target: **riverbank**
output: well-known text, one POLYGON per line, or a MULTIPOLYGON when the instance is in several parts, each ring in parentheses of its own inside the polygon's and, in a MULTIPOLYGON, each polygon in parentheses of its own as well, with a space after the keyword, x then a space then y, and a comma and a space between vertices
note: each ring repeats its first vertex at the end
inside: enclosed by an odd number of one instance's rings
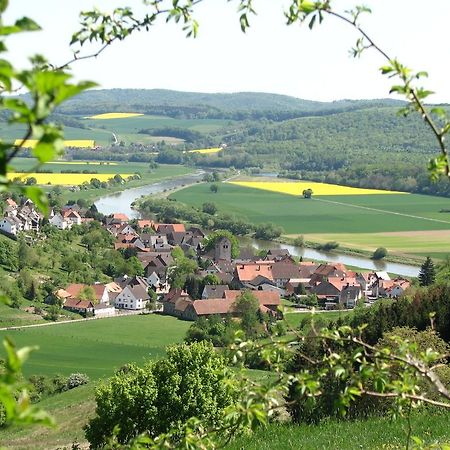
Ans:
MULTIPOLYGON (((376 261, 372 258, 373 252, 368 251, 361 249, 353 248, 339 245, 337 252, 336 250, 327 252, 331 254, 335 253, 367 258, 373 261, 384 262, 382 261, 410 265, 420 267, 423 262, 423 259, 409 255, 403 255, 389 254, 385 257, 376 261)), ((305 240, 304 247, 320 251, 323 243, 305 240)), ((285 236, 281 237, 275 241, 284 244, 294 245, 295 239, 285 236)))
MULTIPOLYGON (((125 183, 106 187, 108 188, 71 190, 68 186, 61 186, 63 200, 65 201, 81 199, 85 200, 89 203, 94 203, 103 197, 123 192, 132 189, 143 187, 157 182, 174 179, 195 173, 197 170, 196 168, 178 165, 161 165, 150 172, 143 172, 140 179, 126 182, 125 183)), ((48 192, 52 190, 55 186, 43 186, 44 191, 48 192)), ((91 176, 95 179, 95 173, 91 176)))

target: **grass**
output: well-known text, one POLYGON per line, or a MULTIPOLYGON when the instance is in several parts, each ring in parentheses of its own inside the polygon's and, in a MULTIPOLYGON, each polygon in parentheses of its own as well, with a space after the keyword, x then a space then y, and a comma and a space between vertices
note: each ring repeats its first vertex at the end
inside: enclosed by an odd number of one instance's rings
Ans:
MULTIPOLYGON (((93 140, 99 145, 107 145, 114 141, 112 134, 109 130, 82 128, 66 127, 64 129, 64 138, 67 140, 93 140)), ((10 125, 5 122, 0 122, 0 134, 5 141, 9 141, 13 143, 16 139, 22 139, 26 132, 26 128, 24 126, 17 124, 10 125)))
POLYGON ((323 241, 332 236, 333 240, 344 243, 348 237, 354 242, 359 239, 358 248, 369 251, 382 245, 394 254, 396 250, 401 255, 405 253, 422 255, 430 251, 443 257, 450 253, 450 240, 447 235, 450 228, 450 219, 438 211, 442 209, 450 209, 450 200, 445 198, 412 194, 406 195, 402 194, 338 195, 315 196, 311 199, 241 186, 229 183, 221 183, 217 194, 212 193, 207 184, 199 184, 178 191, 169 197, 190 205, 201 207, 204 202, 214 202, 220 212, 229 213, 256 224, 270 222, 283 227, 285 235, 324 235, 323 241), (400 231, 398 244, 392 248, 385 244, 380 233, 395 233, 400 231), (408 236, 406 232, 430 232, 428 233, 408 236), (409 245, 414 239, 414 246, 409 245), (432 232, 434 237, 430 239, 432 232))
POLYGON ((231 184, 257 189, 265 190, 269 191, 298 196, 302 194, 303 190, 312 189, 314 195, 351 195, 398 194, 407 194, 393 191, 371 189, 356 188, 332 184, 304 181, 288 182, 280 181, 274 182, 270 181, 232 181, 231 184))
MULTIPOLYGON (((105 173, 107 174, 114 173, 128 174, 148 172, 149 170, 149 163, 131 162, 89 161, 67 161, 59 160, 46 163, 41 166, 41 169, 52 171, 54 173, 59 173, 66 170, 81 172, 85 170, 97 172, 99 174, 105 173)), ((36 162, 34 158, 15 158, 12 163, 12 165, 18 172, 23 171, 23 172, 32 170, 36 162)))
POLYGON ((438 231, 407 232, 363 233, 341 233, 307 234, 304 236, 306 240, 316 242, 323 243, 333 241, 338 241, 342 246, 372 251, 379 247, 386 247, 390 252, 413 253, 419 256, 433 256, 442 258, 442 250, 446 243, 450 242, 450 230, 442 230, 438 231))
MULTIPOLYGON (((157 358, 164 355, 166 346, 182 340, 190 324, 171 317, 156 315, 138 315, 131 316, 55 325, 17 330, 0 331, 0 339, 7 335, 20 347, 28 345, 39 345, 39 350, 33 353, 24 368, 24 373, 28 376, 33 374, 54 375, 59 373, 65 375, 75 372, 87 373, 93 380, 112 375, 113 371, 126 363, 131 362, 143 363, 147 359, 157 358)), ((0 357, 4 356, 1 350, 0 357)))
POLYGON ((41 323, 46 322, 40 315, 34 314, 29 313, 21 309, 12 308, 0 302, 0 328, 12 326, 20 326, 41 323))
MULTIPOLYGON (((238 438, 225 448, 229 450, 274 450, 301 449, 305 450, 332 449, 340 450, 367 449, 400 449, 405 448, 406 438, 406 419, 392 420, 388 418, 375 417, 366 420, 340 421, 331 420, 315 425, 293 425, 271 424, 267 428, 259 430, 250 436, 238 438)), ((423 412, 414 414, 412 419, 413 436, 417 436, 424 440, 427 445, 435 443, 450 443, 450 413, 432 414, 423 412)))
MULTIPOLYGON (((0 340, 7 334, 18 346, 39 345, 39 350, 32 353, 24 368, 25 375, 37 374, 54 375, 59 373, 65 375, 75 372, 83 372, 88 374, 92 380, 98 380, 112 375, 114 370, 126 363, 133 362, 142 363, 146 360, 159 358, 164 355, 166 346, 182 341, 190 324, 171 317, 152 314, 122 317, 40 327, 4 332, 0 332, 0 340)), ((40 449, 70 447, 73 442, 85 442, 84 433, 82 429, 95 410, 94 394, 95 382, 43 400, 38 405, 52 414, 57 420, 57 428, 33 427, 13 427, 0 432, 0 445, 9 448, 40 449)), ((4 355, 0 351, 0 358, 4 355)))
POLYGON ((85 442, 83 427, 88 421, 90 417, 94 416, 95 408, 94 392, 95 386, 94 382, 88 384, 41 401, 38 406, 50 413, 55 417, 57 422, 56 427, 52 428, 39 426, 13 427, 2 429, 0 436, 0 447, 11 449, 28 449, 71 448, 72 443, 77 442, 85 442))
MULTIPOLYGON (((320 323, 334 321, 340 318, 344 318, 352 313, 351 311, 326 311, 324 312, 319 312, 314 315, 314 319, 317 323, 322 322, 320 323)), ((304 318, 311 319, 311 312, 304 311, 306 312, 289 312, 285 314, 285 319, 288 324, 293 328, 298 328, 304 318)))
POLYGON ((217 131, 234 122, 220 119, 176 119, 166 116, 144 115, 130 117, 102 120, 97 120, 89 118, 82 118, 85 125, 94 131, 98 131, 107 130, 111 133, 115 133, 118 139, 127 143, 149 143, 159 141, 163 139, 167 142, 178 143, 184 142, 183 140, 164 136, 151 136, 139 133, 140 130, 149 129, 165 128, 167 127, 188 129, 204 133, 209 133, 217 131))

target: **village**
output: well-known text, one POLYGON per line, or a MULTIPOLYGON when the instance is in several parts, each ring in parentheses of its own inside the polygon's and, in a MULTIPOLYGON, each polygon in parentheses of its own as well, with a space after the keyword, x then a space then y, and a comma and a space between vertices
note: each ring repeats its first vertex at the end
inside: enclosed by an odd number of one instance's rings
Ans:
MULTIPOLYGON (((259 302, 261 312, 281 319, 280 305, 283 299, 289 299, 296 308, 303 310, 313 307, 320 310, 353 309, 359 304, 369 307, 380 298, 399 298, 410 285, 410 281, 402 277, 391 278, 388 273, 350 270, 340 263, 321 263, 301 260, 291 255, 287 249, 270 249, 263 252, 250 248, 240 248, 237 256, 233 257, 231 237, 216 231, 215 241, 205 249, 206 233, 197 227, 186 228, 183 223, 158 223, 153 220, 130 220, 124 213, 114 213, 104 218, 101 225, 113 237, 115 250, 131 252, 142 263, 143 275, 115 277, 111 282, 90 284, 74 283, 59 287, 53 294, 58 300, 63 309, 78 313, 85 317, 109 317, 121 314, 158 312, 185 320, 194 321, 201 317, 218 316, 223 317, 237 315, 234 305, 238 297, 246 290, 250 290, 259 302), (196 295, 191 295, 184 286, 171 286, 171 275, 177 268, 174 249, 197 263, 194 274, 198 279, 207 280, 196 295)), ((23 200, 19 206, 12 198, 7 198, 4 216, 0 223, 0 232, 13 238, 22 233, 38 233, 44 217, 35 207, 31 200, 23 200)), ((86 217, 86 210, 74 204, 64 206, 59 212, 50 211, 48 223, 60 230, 69 230, 75 226, 94 221, 93 217, 86 217)))

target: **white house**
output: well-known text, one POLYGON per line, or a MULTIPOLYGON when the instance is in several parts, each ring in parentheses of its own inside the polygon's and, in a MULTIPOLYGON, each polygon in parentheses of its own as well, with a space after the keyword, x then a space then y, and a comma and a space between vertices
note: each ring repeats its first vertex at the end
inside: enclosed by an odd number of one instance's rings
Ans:
POLYGON ((63 218, 63 217, 60 213, 56 213, 50 220, 49 218, 49 223, 53 225, 59 229, 63 230, 69 228, 69 222, 63 218))
POLYGON ((142 310, 146 308, 147 303, 150 298, 146 289, 141 284, 133 285, 129 284, 123 290, 123 291, 118 294, 115 300, 115 307, 121 309, 138 310, 142 310))
POLYGON ((0 222, 0 230, 13 235, 17 235, 18 231, 20 231, 20 221, 19 221, 14 217, 4 217, 0 222))

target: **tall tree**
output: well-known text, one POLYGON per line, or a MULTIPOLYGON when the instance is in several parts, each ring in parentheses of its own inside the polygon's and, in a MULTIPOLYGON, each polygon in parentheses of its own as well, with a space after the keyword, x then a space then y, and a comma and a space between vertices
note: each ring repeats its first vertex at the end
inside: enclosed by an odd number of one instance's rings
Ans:
POLYGON ((435 271, 434 264, 430 257, 428 256, 422 265, 418 276, 419 282, 421 286, 428 286, 432 284, 435 280, 435 271))

